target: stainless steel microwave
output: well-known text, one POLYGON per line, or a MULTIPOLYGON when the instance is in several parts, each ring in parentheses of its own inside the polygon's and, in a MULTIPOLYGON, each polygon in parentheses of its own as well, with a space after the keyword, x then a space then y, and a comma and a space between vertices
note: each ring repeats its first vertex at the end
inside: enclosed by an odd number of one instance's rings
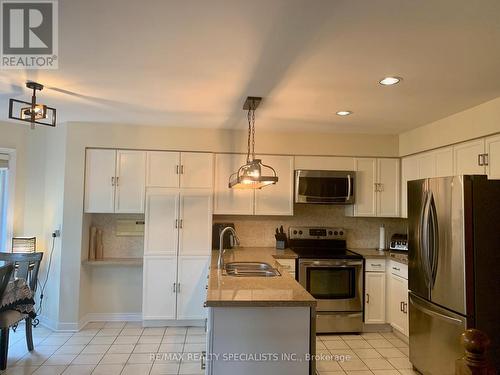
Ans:
POLYGON ((355 171, 338 171, 316 170, 295 170, 295 203, 326 204, 353 204, 355 201, 355 171))

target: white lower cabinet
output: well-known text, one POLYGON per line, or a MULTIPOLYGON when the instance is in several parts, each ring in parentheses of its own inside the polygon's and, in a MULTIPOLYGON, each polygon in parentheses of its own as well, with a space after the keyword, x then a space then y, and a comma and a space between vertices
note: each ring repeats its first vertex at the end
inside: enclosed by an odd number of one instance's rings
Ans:
POLYGON ((408 280, 403 277, 407 277, 407 266, 396 262, 391 261, 388 280, 388 304, 389 322, 393 328, 397 330, 406 336, 408 336, 409 332, 408 307, 408 280), (392 271, 393 267, 395 268, 394 272, 392 271))
POLYGON ((385 259, 371 259, 367 258, 365 262, 366 266, 365 279, 365 299, 364 320, 365 324, 382 324, 386 323, 386 284, 385 259))
POLYGON ((172 320, 176 318, 176 295, 177 271, 177 256, 148 256, 144 258, 143 271, 143 320, 172 320))
POLYGON ((144 260, 143 287, 143 320, 147 321, 186 320, 204 320, 207 316, 204 308, 205 294, 205 285, 207 277, 209 257, 191 256, 146 256, 144 260))
POLYGON ((206 295, 206 291, 205 287, 207 280, 209 257, 189 256, 180 256, 178 262, 178 276, 177 299, 177 319, 188 320, 201 320, 206 318, 206 310, 204 307, 204 303, 206 295))

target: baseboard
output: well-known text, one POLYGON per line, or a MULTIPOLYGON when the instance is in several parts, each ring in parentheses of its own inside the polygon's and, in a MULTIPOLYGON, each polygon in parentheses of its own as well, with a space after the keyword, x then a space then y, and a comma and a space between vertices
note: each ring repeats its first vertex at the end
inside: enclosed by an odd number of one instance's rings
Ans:
POLYGON ((390 324, 363 324, 363 332, 367 333, 380 332, 391 332, 392 330, 392 328, 390 324))
POLYGON ((111 321, 124 321, 131 322, 142 321, 142 313, 88 313, 79 321, 78 325, 78 329, 82 329, 86 324, 90 322, 111 321))
POLYGON ((58 326, 58 322, 46 316, 42 315, 36 317, 40 320, 39 321, 40 325, 52 330, 57 331, 58 326))
POLYGON ((142 327, 162 327, 169 326, 173 327, 178 326, 186 326, 205 327, 205 320, 144 320, 142 325, 144 326, 142 327))
POLYGON ((59 332, 76 332, 82 329, 88 322, 114 321, 141 322, 144 327, 184 326, 198 326, 202 327, 205 326, 205 320, 142 320, 142 313, 87 313, 80 321, 76 323, 58 322, 47 317, 43 316, 39 317, 41 325, 54 331, 59 332))

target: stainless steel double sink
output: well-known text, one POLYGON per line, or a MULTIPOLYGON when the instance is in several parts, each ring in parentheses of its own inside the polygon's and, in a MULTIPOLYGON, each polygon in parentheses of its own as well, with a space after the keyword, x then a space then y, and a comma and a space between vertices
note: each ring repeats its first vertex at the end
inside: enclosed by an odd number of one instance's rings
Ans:
POLYGON ((260 262, 232 262, 226 264, 224 268, 225 273, 227 276, 246 277, 272 277, 281 276, 280 272, 269 264, 260 262))

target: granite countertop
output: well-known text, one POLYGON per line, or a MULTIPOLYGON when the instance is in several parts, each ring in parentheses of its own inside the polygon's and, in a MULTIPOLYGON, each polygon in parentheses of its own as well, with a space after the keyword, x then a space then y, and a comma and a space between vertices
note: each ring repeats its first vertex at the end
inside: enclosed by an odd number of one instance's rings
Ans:
POLYGON ((269 263, 280 271, 281 276, 275 277, 242 277, 226 276, 217 268, 218 250, 212 251, 211 264, 209 274, 206 306, 211 307, 262 307, 285 306, 316 306, 316 301, 287 271, 282 269, 275 259, 293 259, 297 257, 295 253, 289 249, 279 250, 272 248, 256 248, 248 247, 227 250, 224 256, 225 262, 253 261, 269 263))
POLYGON ((381 258, 390 259, 404 264, 408 264, 408 254, 401 252, 391 252, 387 250, 381 251, 372 248, 370 249, 348 249, 361 255, 365 258, 381 258))

